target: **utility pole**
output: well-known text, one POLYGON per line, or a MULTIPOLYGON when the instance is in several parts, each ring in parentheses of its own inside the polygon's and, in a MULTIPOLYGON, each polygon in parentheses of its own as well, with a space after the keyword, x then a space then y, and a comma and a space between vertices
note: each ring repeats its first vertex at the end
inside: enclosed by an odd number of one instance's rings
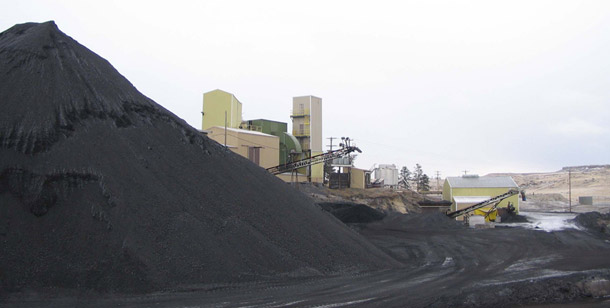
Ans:
POLYGON ((225 119, 224 136, 224 145, 226 149, 227 147, 227 112, 225 109, 225 119))
POLYGON ((330 140, 330 145, 327 145, 327 147, 331 147, 330 148, 331 153, 333 149, 333 140, 335 139, 339 139, 335 137, 328 137, 330 138, 326 138, 330 140))
POLYGON ((436 171, 437 188, 437 191, 440 190, 440 171, 436 171))
POLYGON ((570 200, 570 213, 572 213, 572 169, 570 168, 568 168, 568 197, 570 200))

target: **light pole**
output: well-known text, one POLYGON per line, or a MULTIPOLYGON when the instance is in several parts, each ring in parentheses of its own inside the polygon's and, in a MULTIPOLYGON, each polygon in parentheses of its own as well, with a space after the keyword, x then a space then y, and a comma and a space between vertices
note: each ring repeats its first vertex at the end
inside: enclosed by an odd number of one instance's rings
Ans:
POLYGON ((570 207, 570 213, 572 213, 572 169, 568 168, 568 195, 570 207))

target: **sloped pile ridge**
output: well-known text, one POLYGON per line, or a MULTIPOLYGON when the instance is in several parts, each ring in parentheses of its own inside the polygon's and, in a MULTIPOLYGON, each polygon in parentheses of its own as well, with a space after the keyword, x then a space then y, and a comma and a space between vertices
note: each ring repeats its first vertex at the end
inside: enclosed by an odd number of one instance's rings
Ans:
POLYGON ((53 22, 16 25, 0 34, 0 149, 0 285, 4 291, 49 288, 90 289, 102 291, 138 292, 175 288, 187 284, 248 281, 273 276, 296 276, 371 270, 397 266, 396 262, 280 180, 243 158, 221 147, 139 92, 105 60, 60 31, 53 22))

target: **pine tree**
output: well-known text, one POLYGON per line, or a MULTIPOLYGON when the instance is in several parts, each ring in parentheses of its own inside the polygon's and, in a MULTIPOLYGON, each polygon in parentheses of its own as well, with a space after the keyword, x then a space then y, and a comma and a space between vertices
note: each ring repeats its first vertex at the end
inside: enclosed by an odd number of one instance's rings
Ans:
POLYGON ((421 177, 419 182, 418 183, 418 187, 419 191, 430 191, 429 178, 427 174, 423 174, 421 177))
POLYGON ((400 171, 400 177, 399 184, 403 186, 404 188, 409 189, 410 189, 410 185, 409 181, 411 180, 411 173, 406 166, 403 166, 401 170, 400 171))
POLYGON ((412 178, 413 180, 416 184, 416 190, 419 191, 421 190, 420 184, 422 176, 423 176, 423 171, 421 165, 417 163, 414 169, 414 172, 412 178))

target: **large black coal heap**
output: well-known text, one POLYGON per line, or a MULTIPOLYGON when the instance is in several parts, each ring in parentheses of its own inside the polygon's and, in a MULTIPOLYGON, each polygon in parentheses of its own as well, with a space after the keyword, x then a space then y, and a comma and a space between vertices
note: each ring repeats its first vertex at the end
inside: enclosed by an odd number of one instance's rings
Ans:
POLYGON ((130 292, 172 289, 191 284, 248 281, 270 277, 294 277, 380 269, 398 265, 395 261, 316 206, 313 202, 261 168, 221 147, 139 92, 105 60, 60 31, 53 22, 19 24, 0 34, 0 165, 0 291, 54 288, 130 292))

